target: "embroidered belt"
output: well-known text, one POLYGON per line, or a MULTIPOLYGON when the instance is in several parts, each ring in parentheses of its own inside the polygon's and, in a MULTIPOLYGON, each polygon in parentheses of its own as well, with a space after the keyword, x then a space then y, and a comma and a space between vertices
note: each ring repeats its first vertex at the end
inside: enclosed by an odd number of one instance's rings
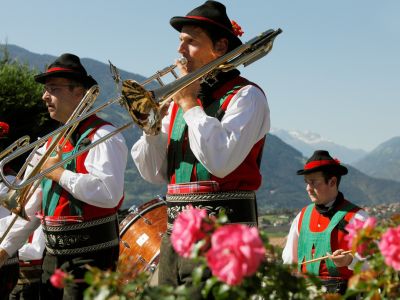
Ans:
POLYGON ((80 223, 76 223, 59 226, 50 226, 42 223, 42 225, 45 236, 45 243, 47 252, 53 255, 73 255, 92 252, 116 246, 119 244, 119 233, 117 216, 116 214, 103 218, 80 223))
POLYGON ((13 256, 13 257, 8 258, 4 264, 3 266, 7 266, 15 264, 19 264, 19 260, 17 256, 13 256))
POLYGON ((166 196, 168 220, 167 229, 168 234, 172 231, 173 223, 179 213, 186 209, 188 205, 198 208, 206 209, 209 215, 216 215, 224 209, 230 223, 242 223, 251 226, 257 226, 257 207, 255 193, 252 191, 232 191, 230 192, 198 193, 190 194, 167 194, 166 196))

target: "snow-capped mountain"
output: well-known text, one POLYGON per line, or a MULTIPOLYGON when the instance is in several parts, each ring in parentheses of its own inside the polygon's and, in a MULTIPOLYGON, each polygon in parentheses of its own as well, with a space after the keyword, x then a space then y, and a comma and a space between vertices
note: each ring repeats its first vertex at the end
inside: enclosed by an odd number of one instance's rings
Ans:
POLYGON ((324 138, 317 133, 309 131, 285 130, 284 129, 272 128, 271 133, 277 136, 285 142, 298 150, 306 157, 311 156, 314 151, 320 149, 328 150, 333 157, 336 157, 343 162, 349 164, 359 160, 367 154, 367 152, 361 149, 352 149, 342 145, 337 144, 330 140, 324 138))

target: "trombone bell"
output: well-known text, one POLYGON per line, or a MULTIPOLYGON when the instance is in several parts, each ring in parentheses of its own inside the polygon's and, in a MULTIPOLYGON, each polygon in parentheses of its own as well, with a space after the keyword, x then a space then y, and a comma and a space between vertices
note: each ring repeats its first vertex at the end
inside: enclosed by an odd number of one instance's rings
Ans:
POLYGON ((21 205, 18 199, 19 199, 19 194, 17 190, 12 190, 10 189, 7 193, 7 194, 0 198, 0 205, 16 215, 28 221, 29 221, 29 218, 26 213, 23 205, 21 205))
POLYGON ((160 132, 161 128, 161 117, 159 113, 159 105, 154 101, 151 92, 148 91, 143 87, 144 86, 133 80, 124 80, 122 86, 122 95, 124 100, 122 102, 129 113, 131 117, 138 126, 143 129, 144 132, 149 135, 156 135, 160 132))

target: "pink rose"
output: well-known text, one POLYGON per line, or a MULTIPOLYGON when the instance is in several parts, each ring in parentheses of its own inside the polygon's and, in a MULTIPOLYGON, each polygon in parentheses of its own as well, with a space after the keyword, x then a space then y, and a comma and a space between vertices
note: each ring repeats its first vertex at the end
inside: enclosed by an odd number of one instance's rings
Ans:
POLYGON ((398 271, 400 270, 400 242, 399 244, 400 238, 400 226, 394 228, 389 228, 383 235, 382 233, 381 239, 379 243, 379 248, 381 252, 385 259, 385 263, 389 266, 398 271))
POLYGON ((51 284, 55 287, 61 289, 65 287, 66 279, 68 278, 68 274, 64 272, 60 269, 56 269, 53 275, 51 275, 50 280, 51 284))
POLYGON ((197 209, 190 206, 188 209, 180 213, 174 222, 171 238, 172 245, 176 252, 180 255, 187 258, 191 255, 193 248, 194 244, 200 240, 206 237, 206 233, 211 230, 213 226, 207 221, 207 213, 206 209, 197 209))
POLYGON ((265 257, 265 249, 259 236, 257 228, 252 228, 242 224, 230 224, 218 228, 211 237, 211 248, 206 255, 208 265, 211 270, 213 275, 230 285, 236 285, 240 284, 244 277, 254 274, 258 268, 261 262, 265 257))
POLYGON ((349 248, 356 248, 356 250, 360 255, 365 254, 368 247, 368 242, 360 242, 361 235, 361 231, 364 231, 364 234, 368 234, 375 228, 377 220, 373 217, 369 217, 367 220, 363 221, 356 219, 352 222, 346 225, 345 229, 349 232, 345 237, 345 239, 348 243, 349 248))

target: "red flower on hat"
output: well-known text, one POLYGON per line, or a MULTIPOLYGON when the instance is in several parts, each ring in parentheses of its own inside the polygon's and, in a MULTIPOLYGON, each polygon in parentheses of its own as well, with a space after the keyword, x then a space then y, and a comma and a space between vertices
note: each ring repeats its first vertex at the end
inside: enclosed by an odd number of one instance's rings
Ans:
POLYGON ((8 124, 4 122, 0 122, 0 138, 7 137, 9 132, 9 126, 8 124))
POLYGON ((242 36, 244 32, 243 31, 240 25, 234 21, 232 19, 231 21, 233 32, 236 36, 242 36))

